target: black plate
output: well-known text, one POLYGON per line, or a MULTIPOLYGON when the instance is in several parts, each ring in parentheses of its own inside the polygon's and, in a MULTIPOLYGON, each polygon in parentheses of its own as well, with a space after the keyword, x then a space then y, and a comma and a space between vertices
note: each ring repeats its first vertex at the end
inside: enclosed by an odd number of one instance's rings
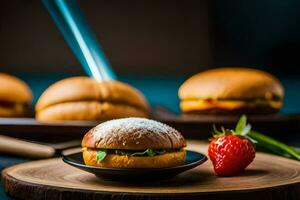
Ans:
POLYGON ((203 163, 207 160, 206 156, 200 153, 192 151, 187 151, 185 163, 179 166, 164 168, 126 168, 128 169, 120 168, 112 168, 100 167, 85 165, 82 156, 81 152, 63 156, 63 161, 75 167, 88 172, 92 173, 101 178, 105 179, 123 181, 131 181, 154 180, 159 180, 171 178, 185 171, 193 168, 203 163))

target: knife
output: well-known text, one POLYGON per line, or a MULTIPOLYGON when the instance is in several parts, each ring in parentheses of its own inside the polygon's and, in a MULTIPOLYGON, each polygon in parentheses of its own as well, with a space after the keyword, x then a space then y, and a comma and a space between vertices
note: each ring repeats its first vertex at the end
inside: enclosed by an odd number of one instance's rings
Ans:
POLYGON ((0 135, 0 152, 3 153, 25 157, 35 159, 48 158, 56 156, 59 156, 62 151, 69 148, 73 147, 80 146, 80 140, 75 140, 59 143, 53 144, 43 143, 39 143, 31 141, 24 140, 2 135, 0 135))

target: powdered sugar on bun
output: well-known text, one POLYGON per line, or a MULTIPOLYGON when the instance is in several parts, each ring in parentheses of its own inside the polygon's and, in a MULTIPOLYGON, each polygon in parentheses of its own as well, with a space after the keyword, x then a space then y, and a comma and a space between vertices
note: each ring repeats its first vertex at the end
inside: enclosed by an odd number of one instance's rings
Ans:
POLYGON ((177 149, 187 146, 183 137, 178 131, 171 127, 167 125, 157 121, 151 120, 144 118, 124 118, 122 119, 111 120, 100 124, 88 132, 83 139, 82 144, 83 147, 93 148, 112 149, 120 149, 137 150, 141 150, 149 148, 156 149, 177 149))

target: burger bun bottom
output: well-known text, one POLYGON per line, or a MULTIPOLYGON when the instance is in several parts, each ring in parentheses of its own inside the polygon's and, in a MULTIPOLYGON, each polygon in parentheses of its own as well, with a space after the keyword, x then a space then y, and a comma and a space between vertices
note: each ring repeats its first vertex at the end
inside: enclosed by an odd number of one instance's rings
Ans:
POLYGON ((103 161, 98 161, 96 160, 96 156, 97 150, 90 149, 86 149, 84 150, 83 151, 83 158, 86 165, 98 166, 101 167, 124 168, 161 168, 177 166, 183 164, 185 159, 186 153, 186 151, 184 150, 166 153, 161 155, 153 156, 131 156, 112 154, 108 154, 103 161))

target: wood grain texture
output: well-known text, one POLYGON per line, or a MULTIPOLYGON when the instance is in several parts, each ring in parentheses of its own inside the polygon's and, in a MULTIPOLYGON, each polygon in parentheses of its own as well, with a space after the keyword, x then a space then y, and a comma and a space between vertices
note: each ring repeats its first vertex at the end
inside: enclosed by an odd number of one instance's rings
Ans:
MULTIPOLYGON (((162 181, 143 183, 127 183, 106 181, 98 178, 93 175, 67 165, 59 159, 51 159, 21 164, 5 169, 2 174, 2 178, 5 190, 8 194, 16 198, 31 199, 184 199, 228 199, 232 200, 237 199, 266 200, 270 199, 275 200, 289 199, 288 200, 300 199, 300 162, 266 154, 258 153, 255 160, 247 170, 239 176, 235 177, 216 177, 213 172, 211 163, 207 162, 203 165, 179 175, 173 179, 162 181)), ((189 141, 189 149, 205 153, 207 146, 202 143, 194 141, 189 141)))

